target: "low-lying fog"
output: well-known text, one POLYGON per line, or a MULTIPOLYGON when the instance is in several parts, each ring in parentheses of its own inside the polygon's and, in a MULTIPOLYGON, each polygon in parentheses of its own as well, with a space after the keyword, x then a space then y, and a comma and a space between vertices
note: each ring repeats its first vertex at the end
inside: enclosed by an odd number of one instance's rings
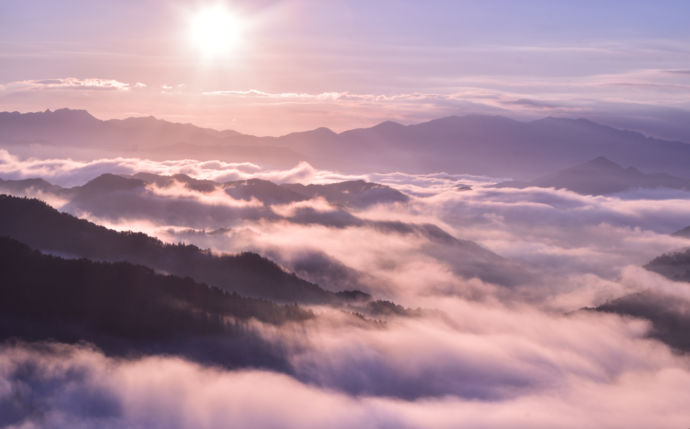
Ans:
POLYGON ((595 427, 684 428, 690 420, 690 362, 687 355, 655 339, 648 320, 587 310, 624 296, 649 291, 674 303, 678 317, 690 318, 690 284, 672 281, 642 267, 654 257, 689 246, 690 240, 670 234, 690 224, 690 192, 647 190, 611 196, 589 196, 554 188, 495 188, 490 185, 505 179, 447 174, 412 175, 403 173, 348 176, 302 164, 285 171, 265 170, 256 165, 186 160, 162 162, 134 159, 106 159, 90 162, 63 160, 22 160, 0 150, 0 179, 42 178, 62 188, 28 186, 11 193, 40 198, 56 208, 114 229, 143 231, 166 242, 184 241, 220 253, 253 250, 329 290, 358 289, 417 311, 373 321, 331 307, 314 305, 315 319, 276 326, 253 322, 255 331, 287 352, 292 375, 254 369, 228 370, 189 362, 173 356, 152 356, 127 359, 110 357, 87 345, 5 343, 0 350, 0 416, 27 416, 19 427, 96 426, 101 427, 217 427, 230 421, 245 427, 412 427, 570 428, 595 427), (287 187, 271 188, 271 195, 234 194, 232 190, 250 178, 276 183, 327 184, 358 179, 387 186, 407 197, 376 188, 363 191, 343 190, 292 201, 279 199, 287 187), (147 173, 213 181, 200 188, 179 177, 164 181, 141 180, 141 185, 78 188, 105 172, 126 176, 147 173))

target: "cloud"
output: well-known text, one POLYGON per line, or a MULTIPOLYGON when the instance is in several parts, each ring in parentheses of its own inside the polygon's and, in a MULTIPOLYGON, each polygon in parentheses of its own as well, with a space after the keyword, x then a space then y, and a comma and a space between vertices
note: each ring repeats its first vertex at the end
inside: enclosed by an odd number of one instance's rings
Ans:
POLYGON ((361 179, 366 175, 346 175, 331 171, 316 169, 306 162, 302 162, 288 170, 276 170, 264 169, 254 163, 246 162, 202 161, 189 159, 183 160, 159 161, 137 158, 107 158, 84 161, 58 158, 48 159, 33 158, 21 159, 5 149, 0 149, 0 175, 5 179, 18 179, 40 177, 62 186, 70 186, 81 185, 101 174, 109 173, 116 174, 131 174, 142 172, 166 175, 185 174, 197 179, 221 182, 258 178, 279 183, 331 183, 339 181, 361 179))
POLYGON ((71 77, 65 78, 36 80, 27 80, 11 82, 5 85, 5 90, 20 91, 68 90, 91 91, 99 91, 103 90, 110 91, 129 91, 134 88, 138 89, 147 87, 144 83, 138 82, 132 84, 119 81, 114 79, 90 78, 86 79, 71 77))
POLYGON ((320 101, 337 100, 342 97, 346 97, 348 93, 342 92, 326 92, 315 94, 290 92, 276 93, 271 93, 254 89, 250 89, 248 90, 219 90, 202 92, 202 95, 209 96, 232 96, 244 98, 249 98, 253 97, 282 100, 311 100, 320 101))
POLYGON ((159 174, 187 174, 195 178, 219 181, 259 178, 280 182, 326 183, 355 178, 380 182, 406 192, 413 197, 408 203, 381 204, 362 209, 334 206, 319 198, 290 204, 264 206, 257 201, 235 199, 217 187, 211 192, 200 192, 182 185, 154 186, 116 195, 106 195, 70 204, 62 197, 50 199, 64 209, 117 229, 140 229, 173 243, 181 239, 222 252, 257 251, 271 256, 290 270, 298 271, 314 280, 327 282, 346 270, 349 281, 322 285, 335 291, 337 285, 351 284, 379 296, 414 305, 419 295, 428 292, 479 297, 496 293, 489 284, 511 285, 511 292, 500 292, 501 299, 526 299, 547 302, 567 310, 596 305, 628 291, 618 283, 621 273, 628 265, 642 265, 659 254, 686 245, 683 239, 666 235, 687 225, 690 214, 687 203, 687 193, 635 192, 617 196, 586 196, 563 190, 536 188, 516 189, 487 187, 492 178, 462 175, 389 173, 349 176, 317 169, 305 163, 288 170, 267 170, 253 164, 186 160, 159 162, 132 158, 105 159, 93 161, 18 159, 3 151, 0 172, 7 178, 43 176, 59 183, 81 183, 103 172, 126 174, 143 171, 159 174), (306 264, 294 255, 323 255, 321 268, 306 264), (476 242, 507 259, 474 249, 472 244, 454 238, 476 242), (471 184, 470 191, 457 186, 471 184))
POLYGON ((412 92, 401 91, 386 93, 360 93, 342 90, 309 93, 305 92, 269 92, 257 89, 234 89, 206 91, 201 94, 206 97, 239 98, 266 106, 291 104, 302 105, 315 105, 364 110, 376 110, 380 121, 393 119, 405 122, 415 122, 459 114, 502 114, 527 118, 538 118, 545 114, 577 117, 605 110, 605 105, 618 102, 623 106, 632 106, 644 103, 660 108, 670 105, 689 107, 682 97, 689 87, 682 79, 683 70, 645 69, 636 69, 631 71, 562 77, 536 78, 505 76, 499 78, 480 75, 464 75, 442 83, 448 89, 437 91, 420 90, 412 92), (630 88, 637 89, 632 94, 630 88), (576 93, 573 88, 580 88, 576 93))
POLYGON ((549 110, 558 109, 563 106, 554 103, 541 101, 532 99, 521 98, 516 100, 511 101, 507 101, 506 103, 529 108, 542 109, 549 110))
POLYGON ((497 112, 505 108, 516 108, 557 111, 575 111, 577 107, 568 107, 564 105, 545 101, 531 100, 523 96, 487 89, 472 87, 468 86, 451 92, 443 93, 416 92, 408 93, 379 94, 353 93, 345 91, 339 92, 335 91, 318 93, 301 93, 293 92, 271 93, 255 89, 243 90, 220 90, 203 92, 203 96, 226 97, 233 97, 245 99, 256 99, 266 103, 274 102, 279 103, 291 102, 298 103, 326 103, 330 102, 355 106, 362 105, 385 104, 396 105, 400 108, 419 106, 442 108, 448 108, 466 106, 473 104, 478 107, 500 109, 493 112, 497 112))
MULTIPOLYGON (((519 428, 579 428, 593 423, 615 428, 674 428, 687 423, 688 384, 690 373, 671 356, 663 354, 645 362, 648 353, 635 359, 638 363, 630 367, 628 357, 615 350, 614 344, 601 343, 611 355, 611 361, 601 360, 604 367, 589 367, 567 348, 551 357, 567 362, 576 372, 563 374, 538 360, 531 363, 532 367, 546 369, 555 385, 499 400, 489 398, 468 400, 458 396, 428 397, 408 400, 368 394, 353 395, 303 382, 282 374, 253 370, 229 371, 202 366, 171 357, 154 357, 130 360, 108 358, 88 347, 49 344, 41 345, 4 345, 0 352, 0 423, 9 427, 39 427, 54 428, 84 426, 111 427, 192 428, 245 427, 262 428, 279 427, 292 428, 349 427, 453 428, 459 420, 470 427, 519 428), (608 371, 619 372, 615 377, 606 376, 608 371), (623 358, 621 367, 617 358, 623 358)), ((443 360, 444 366, 473 362, 488 368, 499 363, 495 359, 508 359, 500 349, 501 344, 470 343, 458 347, 471 346, 477 353, 467 353, 462 361, 443 360)), ((437 332, 431 332, 432 336, 412 345, 412 360, 406 365, 412 369, 424 356, 424 344, 433 345, 437 332)), ((376 356, 368 345, 358 352, 360 359, 370 359, 376 356)), ((509 347, 527 352, 525 359, 536 351, 518 342, 509 347)), ((500 370, 487 375, 489 382, 506 376, 500 370)), ((487 386, 481 378, 464 388, 487 386)), ((503 367, 523 371, 518 361, 503 367)), ((348 337, 353 347, 362 342, 348 337)), ((353 358, 354 347, 343 358, 353 358)), ((555 345, 563 341, 552 335, 555 345)), ((606 337, 592 330, 597 339, 606 337)), ((382 378, 390 369, 384 365, 382 378)), ((349 376, 358 381, 357 372, 349 376)), ((452 375, 445 382, 455 382, 452 375)), ((538 379, 527 384, 540 384, 538 379)), ((435 366, 437 371, 449 369, 435 366)), ((609 332, 607 323, 602 331, 609 332)), ((467 376, 480 377, 481 373, 467 376)))
POLYGON ((690 70, 667 70, 664 72, 668 73, 675 74, 687 75, 690 75, 690 70))
MULTIPOLYGON (((686 288, 639 267, 660 253, 687 245, 687 240, 666 234, 687 224, 690 214, 685 193, 646 192, 612 196, 585 196, 564 190, 491 188, 492 178, 441 173, 416 175, 397 172, 356 176, 406 191, 410 200, 358 208, 335 205, 322 198, 277 205, 230 197, 215 185, 194 188, 181 179, 138 188, 122 197, 104 196, 100 212, 89 217, 121 229, 142 229, 167 241, 189 241, 217 252, 256 250, 329 289, 359 288, 414 310, 406 316, 365 313, 357 304, 347 308, 311 307, 317 318, 304 323, 274 327, 252 321, 253 332, 285 354, 286 374, 247 369, 231 371, 162 356, 126 360, 111 358, 85 346, 4 344, 0 354, 0 423, 40 427, 222 427, 231 421, 234 427, 456 427, 459 420, 471 427, 581 427, 593 424, 611 427, 674 427, 687 423, 689 360, 655 339, 652 324, 644 320, 579 310, 649 290, 686 304, 690 299, 686 288), (485 253, 470 242, 476 241, 500 256, 485 253), (522 282, 503 282, 508 277, 522 282)), ((324 183, 352 177, 302 164, 288 170, 268 170, 256 165, 186 160, 159 162, 132 158, 104 159, 93 161, 18 159, 4 151, 0 168, 4 178, 43 175, 59 181, 80 183, 103 172, 179 174, 216 181, 253 178, 324 183)))

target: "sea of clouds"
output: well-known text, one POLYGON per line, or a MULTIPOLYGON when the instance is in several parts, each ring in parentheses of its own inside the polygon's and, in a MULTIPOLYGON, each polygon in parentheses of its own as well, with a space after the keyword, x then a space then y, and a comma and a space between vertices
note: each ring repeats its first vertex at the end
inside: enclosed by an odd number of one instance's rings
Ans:
POLYGON ((301 164, 290 170, 265 170, 256 165, 187 160, 162 162, 121 158, 82 162, 63 159, 21 159, 0 150, 0 179, 39 177, 62 186, 79 186, 103 173, 130 174, 146 172, 164 175, 182 174, 218 182, 259 178, 279 183, 325 183, 361 179, 391 186, 411 197, 409 201, 354 207, 332 204, 322 198, 287 204, 270 204, 230 197, 220 185, 205 193, 175 182, 167 186, 154 185, 82 203, 28 188, 24 194, 40 198, 59 209, 118 230, 138 229, 168 242, 186 241, 217 252, 256 251, 329 290, 359 289, 418 311, 371 320, 329 307, 314 307, 316 319, 274 327, 254 322, 256 333, 285 350, 291 367, 290 375, 250 368, 233 370, 206 366, 171 356, 145 356, 128 359, 110 357, 88 345, 5 343, 0 350, 0 424, 18 428, 83 426, 187 428, 244 427, 481 428, 686 427, 690 419, 690 361, 687 356, 650 337, 651 324, 644 320, 584 310, 632 293, 652 291, 677 303, 679 312, 690 318, 690 284, 674 282, 642 268, 652 257, 688 246, 690 241, 669 234, 690 224, 690 192, 636 191, 610 196, 585 196, 561 189, 491 187, 498 179, 445 173, 418 175, 399 173, 350 176, 301 164))

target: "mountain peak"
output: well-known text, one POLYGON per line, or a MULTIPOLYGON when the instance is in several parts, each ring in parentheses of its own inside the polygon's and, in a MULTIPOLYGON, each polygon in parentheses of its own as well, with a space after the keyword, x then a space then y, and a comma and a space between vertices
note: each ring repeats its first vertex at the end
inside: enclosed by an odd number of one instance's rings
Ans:
POLYGON ((622 169, 622 166, 618 164, 603 156, 599 156, 583 164, 583 166, 591 166, 601 168, 611 169, 613 168, 618 169, 622 169))
POLYGON ((86 119, 91 120, 97 119, 86 110, 78 109, 61 108, 53 111, 49 109, 41 113, 45 114, 63 118, 86 119))
POLYGON ((278 138, 299 138, 307 136, 313 136, 321 138, 336 136, 337 135, 334 131, 329 128, 325 127, 321 127, 306 131, 300 131, 294 132, 284 135, 278 138))
POLYGON ((145 182, 139 179, 120 176, 115 174, 105 173, 95 178, 88 182, 80 188, 82 191, 91 192, 111 192, 117 190, 126 190, 138 188, 144 186, 145 182))
POLYGON ((397 129, 404 128, 404 125, 400 124, 400 123, 388 120, 380 123, 370 128, 379 130, 384 129, 397 129))
POLYGON ((320 127, 313 130, 314 133, 323 134, 333 135, 336 134, 334 131, 329 128, 325 127, 320 127))

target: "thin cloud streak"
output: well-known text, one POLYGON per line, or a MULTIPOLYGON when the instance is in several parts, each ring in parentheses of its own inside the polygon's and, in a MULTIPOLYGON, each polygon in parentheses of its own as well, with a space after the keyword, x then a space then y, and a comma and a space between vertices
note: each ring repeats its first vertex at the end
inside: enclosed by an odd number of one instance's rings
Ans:
POLYGON ((65 78, 36 80, 27 80, 7 83, 2 89, 6 91, 33 91, 56 90, 72 90, 95 91, 105 90, 118 91, 129 91, 134 88, 146 88, 146 84, 139 82, 131 84, 112 79, 91 78, 83 79, 71 77, 65 78))

